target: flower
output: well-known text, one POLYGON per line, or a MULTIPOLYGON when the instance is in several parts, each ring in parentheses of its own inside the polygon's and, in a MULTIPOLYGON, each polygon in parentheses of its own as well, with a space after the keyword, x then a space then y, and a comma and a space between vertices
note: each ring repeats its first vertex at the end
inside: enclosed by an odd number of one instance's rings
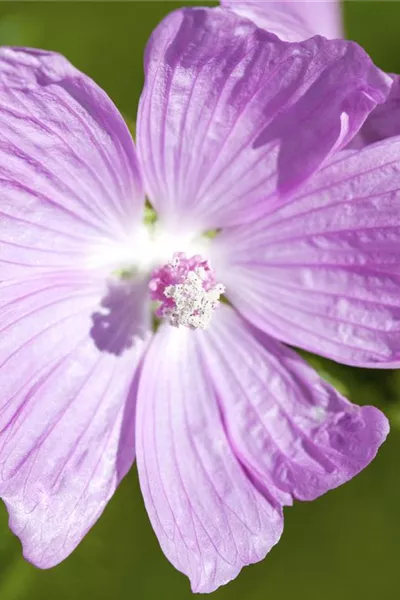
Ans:
POLYGON ((145 55, 145 82, 137 120, 137 150, 119 113, 104 91, 59 55, 38 50, 2 48, 0 54, 0 243, 0 374, 1 388, 0 437, 1 493, 10 514, 10 526, 22 541, 25 557, 39 567, 48 568, 65 559, 95 522, 136 456, 140 483, 149 516, 164 553, 176 568, 190 576, 193 591, 209 592, 236 576, 243 566, 262 559, 280 537, 283 525, 282 507, 295 499, 310 500, 352 478, 372 460, 388 432, 387 418, 373 406, 355 407, 323 380, 283 341, 352 365, 391 366, 399 361, 399 181, 400 141, 387 140, 358 151, 343 151, 372 110, 386 99, 392 83, 355 43, 317 37, 298 43, 287 43, 224 9, 182 9, 168 16, 152 34, 145 55))

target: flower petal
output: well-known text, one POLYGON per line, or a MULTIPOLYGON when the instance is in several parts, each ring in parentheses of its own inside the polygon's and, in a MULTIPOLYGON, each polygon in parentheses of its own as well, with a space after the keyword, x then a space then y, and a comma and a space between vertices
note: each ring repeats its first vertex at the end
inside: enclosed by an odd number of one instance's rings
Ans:
POLYGON ((225 232, 215 239, 215 261, 219 261, 218 276, 226 285, 229 298, 248 320, 265 332, 286 342, 344 363, 362 366, 395 367, 400 360, 400 138, 394 138, 359 151, 341 152, 328 164, 287 204, 254 223, 225 232))
POLYGON ((309 177, 330 154, 348 143, 376 104, 384 101, 390 86, 390 78, 375 68, 361 48, 352 42, 327 40, 319 36, 300 43, 287 44, 227 10, 192 8, 171 13, 153 33, 146 51, 145 66, 146 80, 140 104, 137 128, 138 150, 150 199, 163 219, 180 228, 184 225, 196 231, 239 223, 256 216, 272 203, 272 198, 289 192, 309 177))
POLYGON ((291 42, 304 40, 318 33, 330 39, 343 37, 343 32, 341 8, 341 2, 337 0, 239 0, 221 0, 221 5, 234 11, 239 15, 250 19, 259 27, 277 35, 283 40, 291 42))
POLYGON ((400 135, 400 76, 396 75, 392 75, 393 82, 390 93, 385 103, 373 110, 369 116, 358 134, 357 139, 361 139, 362 145, 373 143, 393 136, 400 135))
POLYGON ((113 325, 112 311, 116 317, 122 310, 120 299, 109 293, 101 302, 104 287, 96 282, 88 283, 86 276, 60 276, 33 278, 20 282, 10 282, 0 287, 0 390, 0 493, 10 514, 10 527, 22 541, 25 557, 37 566, 44 568, 53 566, 68 556, 100 515, 134 458, 135 371, 148 337, 148 315, 142 306, 136 311, 134 332, 132 310, 130 318, 130 335, 126 337, 127 317, 113 325))
POLYGON ((0 239, 2 263, 0 281, 8 271, 13 275, 31 266, 43 270, 76 267, 97 249, 102 248, 105 261, 109 246, 129 234, 140 217, 144 198, 135 150, 130 134, 121 116, 109 98, 93 81, 77 70, 62 56, 48 52, 26 49, 17 49, 2 47, 0 51, 0 239))
POLYGON ((176 329, 166 325, 158 331, 145 358, 139 386, 137 424, 137 460, 140 482, 149 516, 164 553, 176 568, 189 576, 194 592, 210 592, 235 577, 244 565, 261 560, 280 537, 282 529, 282 518, 280 506, 275 507, 263 497, 246 476, 231 450, 218 409, 216 395, 206 369, 199 356, 195 332, 185 328, 176 329))
POLYGON ((269 496, 289 505, 293 499, 311 500, 349 480, 370 463, 389 431, 387 418, 376 408, 369 406, 358 407, 350 403, 324 381, 295 353, 266 335, 254 330, 229 307, 222 306, 208 332, 199 335, 200 359, 208 370, 217 395, 228 435, 237 456, 258 485, 269 496))

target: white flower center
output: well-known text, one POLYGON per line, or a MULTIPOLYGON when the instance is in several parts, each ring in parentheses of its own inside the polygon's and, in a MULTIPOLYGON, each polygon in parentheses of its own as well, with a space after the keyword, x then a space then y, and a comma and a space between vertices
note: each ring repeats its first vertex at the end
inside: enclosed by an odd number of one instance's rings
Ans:
POLYGON ((170 324, 176 327, 183 326, 193 329, 208 329, 213 313, 219 304, 219 300, 225 289, 223 285, 216 282, 215 275, 208 263, 199 254, 188 259, 183 251, 174 254, 173 258, 163 266, 154 270, 149 285, 151 298, 159 303, 156 313, 158 317, 167 318, 170 324))
POLYGON ((216 281, 215 275, 207 260, 208 248, 211 239, 188 233, 184 234, 171 233, 162 228, 159 223, 149 225, 141 224, 124 243, 111 246, 105 243, 96 255, 96 264, 92 260, 89 266, 103 268, 108 264, 112 265, 110 270, 116 280, 148 285, 151 299, 158 304, 154 314, 159 318, 166 319, 172 325, 176 327, 184 326, 192 329, 206 329, 210 324, 213 312, 219 304, 220 297, 225 291, 224 286, 216 281))

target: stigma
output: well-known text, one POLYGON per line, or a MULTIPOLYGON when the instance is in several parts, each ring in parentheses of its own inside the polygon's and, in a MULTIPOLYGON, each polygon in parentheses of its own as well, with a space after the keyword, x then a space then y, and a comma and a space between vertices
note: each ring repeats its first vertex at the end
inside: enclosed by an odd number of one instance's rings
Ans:
POLYGON ((214 312, 220 302, 220 297, 225 291, 224 286, 216 281, 215 275, 208 262, 198 255, 187 258, 185 253, 176 251, 170 261, 163 266, 154 270, 150 279, 149 284, 151 299, 159 303, 155 313, 158 318, 166 319, 172 326, 177 327, 183 326, 192 329, 208 329, 214 312))

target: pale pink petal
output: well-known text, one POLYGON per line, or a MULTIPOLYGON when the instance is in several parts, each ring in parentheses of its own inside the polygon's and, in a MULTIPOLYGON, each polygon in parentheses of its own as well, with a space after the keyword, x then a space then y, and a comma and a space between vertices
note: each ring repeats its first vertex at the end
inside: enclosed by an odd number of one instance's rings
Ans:
POLYGON ((208 332, 198 334, 199 359, 208 371, 217 396, 229 439, 238 458, 268 498, 274 498, 279 502, 290 504, 292 499, 311 500, 349 480, 370 463, 388 433, 388 420, 378 409, 368 406, 359 407, 350 403, 328 384, 295 353, 266 335, 255 330, 239 317, 230 307, 222 306, 208 332))
POLYGON ((358 45, 341 40, 329 41, 321 37, 291 44, 281 41, 275 36, 255 27, 249 20, 239 18, 229 10, 193 8, 171 13, 154 31, 147 47, 145 59, 145 84, 140 103, 137 127, 138 150, 149 199, 170 227, 198 231, 236 224, 254 218, 294 189, 315 172, 326 158, 349 142, 371 111, 386 98, 390 85, 390 78, 377 69, 358 45))
POLYGON ((21 540, 25 557, 37 566, 44 568, 53 566, 68 556, 100 515, 134 458, 134 423, 136 392, 135 371, 149 335, 149 318, 145 304, 135 304, 141 289, 127 290, 122 294, 95 281, 88 281, 86 275, 73 274, 48 277, 33 277, 20 282, 3 283, 0 288, 0 493, 9 511, 11 528, 21 540))
POLYGON ((83 266, 88 262, 109 261, 109 247, 126 240, 141 217, 144 199, 135 150, 130 134, 119 112, 105 93, 88 77, 74 68, 63 56, 49 52, 1 47, 0 52, 0 223, 1 266, 0 280, 9 275, 13 277, 33 267, 42 270, 68 269, 83 266))
POLYGON ((331 39, 343 37, 343 31, 341 3, 339 0, 221 0, 221 5, 234 11, 239 15, 250 19, 260 27, 279 36, 283 40, 292 42, 306 39, 314 35, 319 34, 331 39))
POLYGON ((187 328, 176 329, 165 324, 157 333, 145 358, 139 386, 137 424, 137 460, 140 482, 147 510, 163 551, 174 566, 190 578, 192 590, 198 592, 210 592, 235 577, 244 565, 261 560, 280 537, 282 529, 281 507, 266 500, 249 480, 233 453, 227 438, 219 410, 217 395, 199 351, 195 333, 187 328))
POLYGON ((288 343, 341 362, 361 366, 396 367, 400 362, 400 138, 393 138, 357 151, 347 151, 336 156, 284 206, 251 224, 225 231, 215 239, 215 258, 213 265, 227 288, 227 296, 249 321, 270 335, 288 343))

